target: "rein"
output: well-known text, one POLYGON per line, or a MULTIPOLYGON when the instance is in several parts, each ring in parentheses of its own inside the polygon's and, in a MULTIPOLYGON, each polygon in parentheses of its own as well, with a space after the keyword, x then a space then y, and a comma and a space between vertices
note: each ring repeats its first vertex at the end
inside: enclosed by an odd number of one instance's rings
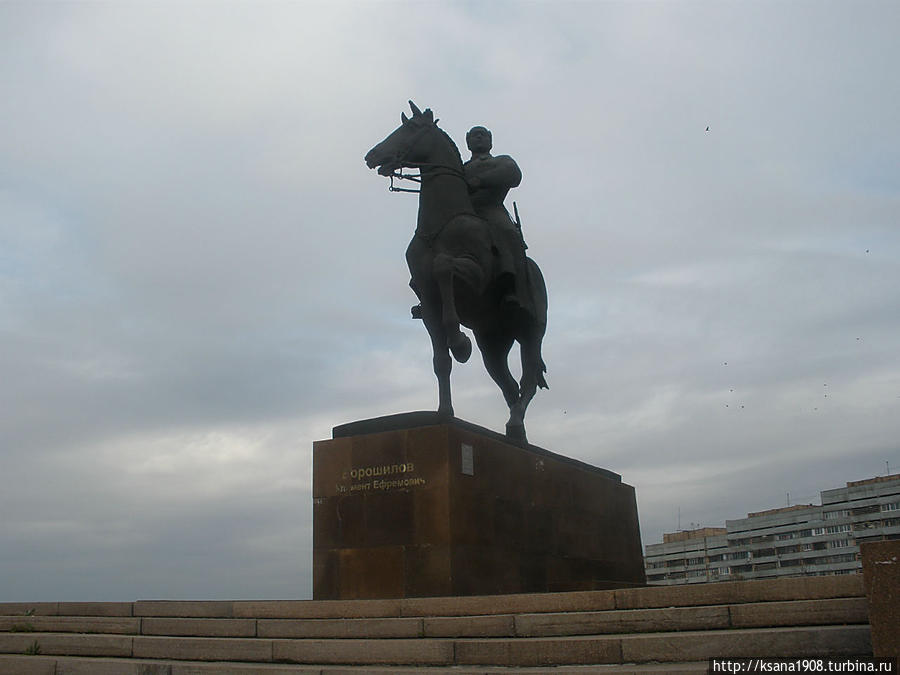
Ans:
MULTIPOLYGON (((421 163, 405 162, 406 166, 419 169, 433 167, 437 170, 426 178, 432 178, 442 175, 452 175, 465 180, 463 171, 447 165, 432 163, 421 163)), ((416 228, 415 235, 425 241, 428 248, 433 248, 433 244, 448 223, 459 215, 474 213, 467 210, 464 210, 453 214, 445 220, 443 224, 433 232, 427 234, 416 228)), ((401 168, 391 175, 391 185, 388 191, 395 192, 421 193, 421 189, 398 188, 393 185, 393 178, 410 180, 421 184, 423 179, 422 175, 403 174, 401 168)))
POLYGON ((430 178, 439 175, 453 175, 464 179, 463 170, 443 164, 407 161, 406 158, 415 146, 420 137, 426 132, 437 128, 435 124, 426 124, 420 128, 416 134, 409 142, 403 152, 398 154, 395 160, 402 165, 390 175, 390 181, 389 192, 421 193, 421 188, 413 189, 394 186, 394 179, 407 180, 421 184, 423 176, 420 171, 425 168, 435 168, 443 171, 429 175, 430 178), (403 166, 420 170, 419 175, 409 174, 403 174, 403 166))
MULTIPOLYGON (((390 181, 389 192, 421 193, 421 188, 413 189, 394 186, 394 179, 411 181, 421 185, 426 178, 433 178, 443 175, 449 175, 457 177, 465 181, 465 175, 463 170, 446 164, 423 162, 414 162, 406 159, 416 145, 419 139, 425 132, 437 130, 436 124, 432 123, 422 126, 410 140, 403 151, 396 154, 394 160, 400 166, 389 175, 390 181), (420 170, 419 175, 403 173, 403 167, 420 170), (424 176, 422 170, 434 169, 424 176)), ((426 233, 416 229, 415 236, 424 241, 428 248, 433 248, 434 243, 449 222, 461 215, 468 214, 475 215, 473 211, 463 210, 449 216, 434 232, 426 233)))
POLYGON ((421 183, 421 177, 413 174, 403 174, 402 170, 398 170, 390 175, 390 179, 389 192, 421 193, 421 189, 413 189, 394 186, 394 179, 396 178, 400 180, 409 180, 417 183, 421 183))
POLYGON ((422 180, 421 169, 432 167, 444 170, 436 173, 429 174, 429 178, 441 175, 453 175, 464 179, 464 173, 454 167, 446 165, 431 163, 420 163, 404 162, 405 166, 420 169, 420 175, 402 173, 402 169, 398 169, 390 175, 390 181, 389 192, 421 193, 421 189, 413 189, 398 187, 394 186, 393 179, 407 180, 421 184, 422 180))

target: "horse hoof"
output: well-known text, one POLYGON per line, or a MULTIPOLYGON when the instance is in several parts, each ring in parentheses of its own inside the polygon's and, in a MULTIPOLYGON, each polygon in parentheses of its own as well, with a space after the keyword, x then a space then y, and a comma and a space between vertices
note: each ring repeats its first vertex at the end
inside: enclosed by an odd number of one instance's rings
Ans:
POLYGON ((448 341, 450 350, 455 359, 460 363, 465 363, 470 358, 472 351, 472 342, 464 333, 460 332, 448 341))

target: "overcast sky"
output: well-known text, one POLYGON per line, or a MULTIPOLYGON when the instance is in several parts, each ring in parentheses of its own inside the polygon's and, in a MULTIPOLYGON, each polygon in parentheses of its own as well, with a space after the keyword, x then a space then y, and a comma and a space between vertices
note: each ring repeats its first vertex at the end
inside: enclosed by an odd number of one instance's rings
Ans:
MULTIPOLYGON (((819 491, 900 468, 900 3, 884 2, 687 2, 1 3, 0 28, 0 600, 131 600, 145 598, 305 598, 311 596, 311 447, 338 423, 437 406, 429 339, 413 319, 404 251, 415 225, 416 197, 388 193, 386 180, 364 167, 363 154, 395 128, 409 98, 432 110, 463 150, 466 129, 480 123, 494 132, 494 152, 515 157, 525 178, 510 195, 518 204, 530 253, 544 271, 551 301, 544 351, 551 390, 538 392, 527 415, 529 439, 542 447, 618 472, 636 489, 644 543, 692 523, 715 526, 755 510, 818 500, 819 491)), ((507 409, 476 356, 452 373, 457 416, 502 431, 507 409)))

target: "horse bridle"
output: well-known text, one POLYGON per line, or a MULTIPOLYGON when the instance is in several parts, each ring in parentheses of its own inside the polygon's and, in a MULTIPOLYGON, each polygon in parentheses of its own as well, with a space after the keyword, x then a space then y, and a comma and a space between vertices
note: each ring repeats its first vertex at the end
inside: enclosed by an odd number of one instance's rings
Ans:
POLYGON ((428 130, 437 129, 436 120, 431 123, 425 123, 408 142, 404 151, 395 156, 394 160, 401 166, 389 175, 390 179, 389 192, 421 193, 421 189, 411 189, 394 186, 394 179, 407 180, 421 184, 422 180, 421 169, 431 167, 444 170, 431 176, 448 174, 464 178, 464 173, 454 167, 436 163, 410 162, 405 159, 415 146, 421 136, 428 130), (402 170, 404 166, 420 170, 420 175, 404 174, 402 170))

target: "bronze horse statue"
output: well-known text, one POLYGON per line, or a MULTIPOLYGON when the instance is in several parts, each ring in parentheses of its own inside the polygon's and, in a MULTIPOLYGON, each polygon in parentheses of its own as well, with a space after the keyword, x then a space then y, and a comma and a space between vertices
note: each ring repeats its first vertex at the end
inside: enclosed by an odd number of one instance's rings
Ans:
POLYGON ((495 282, 497 249, 487 222, 477 215, 470 199, 459 150, 447 134, 437 126, 430 108, 422 112, 410 101, 412 117, 401 114, 402 125, 365 155, 366 164, 383 176, 391 176, 405 168, 418 169, 421 188, 416 231, 405 253, 411 276, 410 286, 421 302, 421 317, 432 341, 434 370, 439 386, 439 416, 453 417, 450 386, 451 354, 462 364, 470 358, 472 348, 471 341, 460 329, 461 325, 471 329, 480 350, 486 370, 500 388, 511 412, 505 433, 512 441, 527 443, 524 424, 525 412, 538 387, 547 388, 541 346, 547 323, 547 291, 540 269, 530 258, 526 258, 527 291, 530 296, 532 311, 506 307, 495 282), (522 380, 517 384, 509 369, 508 356, 514 340, 520 344, 522 380))

